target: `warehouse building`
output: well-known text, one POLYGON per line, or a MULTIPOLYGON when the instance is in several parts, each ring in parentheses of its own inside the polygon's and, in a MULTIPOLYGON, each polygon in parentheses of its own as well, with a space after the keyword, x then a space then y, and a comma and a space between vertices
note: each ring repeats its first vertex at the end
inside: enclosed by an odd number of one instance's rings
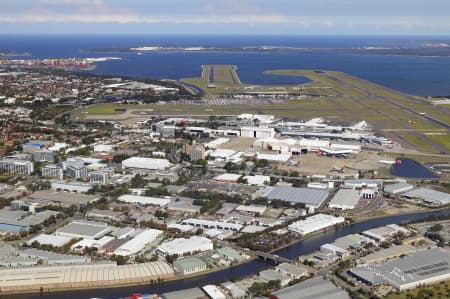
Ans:
POLYGON ((274 269, 283 275, 288 277, 294 280, 299 279, 307 275, 308 273, 306 269, 289 263, 281 263, 274 269))
POLYGON ((270 176, 260 175, 248 175, 243 178, 246 180, 248 185, 259 186, 263 186, 270 183, 270 176))
POLYGON ((166 262, 151 262, 146 263, 118 266, 114 264, 100 264, 78 265, 55 267, 37 267, 18 269, 0 269, 0 290, 1 294, 34 292, 37 293, 43 290, 46 292, 51 291, 75 289, 83 289, 95 287, 115 287, 123 285, 151 283, 149 282, 173 278, 175 272, 166 262))
POLYGON ((213 285, 206 285, 202 287, 202 290, 212 299, 224 299, 228 298, 226 296, 217 286, 213 285))
POLYGON ((323 214, 317 214, 309 217, 304 220, 300 220, 293 223, 288 226, 288 229, 299 234, 303 236, 316 231, 338 224, 343 223, 345 221, 344 217, 337 217, 329 215, 323 214))
POLYGON ((316 277, 293 285, 289 287, 280 290, 273 293, 271 297, 273 299, 337 299, 349 299, 350 297, 346 292, 337 287, 329 281, 321 277, 316 277))
POLYGON ((104 247, 107 244, 113 241, 114 237, 109 236, 105 236, 97 240, 93 239, 83 239, 76 243, 71 246, 71 250, 75 252, 79 252, 82 253, 84 252, 86 248, 94 248, 98 251, 104 247))
POLYGON ((18 253, 19 257, 29 259, 42 260, 44 264, 49 265, 60 265, 81 264, 90 263, 91 259, 88 257, 56 253, 42 250, 35 249, 31 248, 32 249, 26 249, 18 253))
POLYGON ((63 227, 56 231, 56 236, 66 236, 72 238, 80 238, 95 239, 99 239, 112 231, 112 230, 107 224, 98 222, 88 221, 74 221, 69 224, 63 227))
POLYGON ((355 179, 353 180, 346 180, 345 179, 343 188, 363 189, 361 188, 378 189, 383 185, 383 180, 373 179, 355 179))
POLYGON ((125 256, 129 256, 137 253, 144 249, 146 245, 155 242, 163 233, 163 231, 154 229, 145 229, 138 233, 130 240, 125 243, 116 249, 114 253, 117 255, 125 256))
POLYGON ((396 235, 400 233, 404 234, 405 235, 409 235, 410 231, 407 229, 396 224, 389 224, 391 225, 381 226, 383 227, 378 227, 364 231, 361 233, 362 235, 370 238, 378 242, 382 242, 392 238, 396 235))
POLYGON ((75 206, 84 207, 91 203, 98 201, 100 197, 92 195, 88 195, 80 194, 65 192, 57 192, 46 190, 37 191, 28 197, 29 202, 35 202, 40 203, 44 205, 59 205, 68 207, 69 206, 75 206))
POLYGON ((257 192, 257 196, 262 197, 266 197, 269 201, 277 199, 289 202, 293 204, 302 203, 308 208, 310 212, 314 212, 314 210, 320 207, 324 202, 327 198, 329 194, 328 190, 315 189, 309 188, 300 188, 285 186, 276 186, 274 187, 268 187, 261 192, 257 192))
POLYGON ((431 284, 450 279, 450 250, 442 248, 434 248, 424 251, 411 254, 405 257, 389 261, 379 265, 373 266, 363 265, 351 268, 349 272, 358 279, 370 285, 388 284, 400 291, 417 287, 421 285, 431 284))
POLYGON ((163 243, 157 247, 157 251, 164 255, 172 255, 176 254, 179 255, 190 254, 194 252, 201 251, 207 251, 213 249, 213 245, 212 241, 207 238, 198 236, 193 236, 188 239, 182 238, 175 239, 171 241, 163 243))
POLYGON ((339 189, 330 201, 329 206, 332 209, 341 210, 354 209, 358 203, 360 199, 360 192, 356 190, 350 189, 339 189))
POLYGON ((446 205, 450 203, 450 194, 430 189, 426 188, 420 188, 401 194, 402 198, 411 200, 415 200, 419 201, 424 204, 429 205, 435 206, 446 205))
POLYGON ((393 184, 384 186, 384 192, 389 194, 394 195, 405 192, 410 191, 414 189, 414 185, 406 183, 395 183, 397 184, 393 184))
POLYGON ((143 157, 132 157, 122 161, 122 165, 123 169, 133 169, 154 170, 165 170, 171 167, 173 165, 166 159, 147 158, 143 157))
POLYGON ((171 201, 170 199, 164 198, 160 198, 143 196, 124 194, 126 195, 122 195, 117 199, 120 201, 137 205, 152 205, 164 207, 168 205, 171 201))
POLYGON ((260 127, 241 127, 240 132, 241 130, 241 137, 261 138, 275 137, 275 130, 274 128, 260 127))
POLYGON ((286 286, 292 279, 289 277, 273 269, 268 269, 264 270, 259 273, 259 277, 267 282, 274 281, 280 281, 280 286, 286 286))
POLYGON ((41 245, 51 245, 56 248, 57 247, 61 247, 70 242, 73 239, 70 237, 62 236, 58 236, 46 234, 41 234, 27 241, 27 245, 31 245, 35 242, 37 242, 41 245))
POLYGON ((211 299, 199 288, 189 288, 191 289, 187 289, 176 291, 164 293, 162 295, 162 299, 181 299, 179 298, 188 299, 211 299))

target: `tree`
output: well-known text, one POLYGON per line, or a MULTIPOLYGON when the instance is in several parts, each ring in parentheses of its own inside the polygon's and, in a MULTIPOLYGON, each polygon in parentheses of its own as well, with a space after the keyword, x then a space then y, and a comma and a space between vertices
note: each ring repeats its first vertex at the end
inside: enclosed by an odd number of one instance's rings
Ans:
POLYGON ((438 232, 442 230, 443 228, 444 227, 440 224, 436 224, 430 227, 430 229, 431 232, 438 232))
POLYGON ((261 159, 257 161, 256 165, 258 168, 262 168, 267 167, 268 163, 269 162, 265 159, 261 159))

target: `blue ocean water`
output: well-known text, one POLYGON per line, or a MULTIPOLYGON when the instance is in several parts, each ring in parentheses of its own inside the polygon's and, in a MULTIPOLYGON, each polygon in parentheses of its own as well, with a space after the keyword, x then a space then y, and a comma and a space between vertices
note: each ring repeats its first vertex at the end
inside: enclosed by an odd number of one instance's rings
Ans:
POLYGON ((263 75, 263 71, 273 69, 322 69, 342 71, 386 86, 404 92, 417 95, 450 95, 450 57, 435 57, 346 53, 324 50, 318 51, 310 50, 298 52, 281 51, 275 52, 145 52, 140 55, 136 53, 99 53, 87 51, 94 48, 118 48, 144 46, 207 46, 222 47, 257 46, 285 46, 309 48, 393 47, 413 47, 426 42, 448 42, 450 37, 373 37, 351 36, 181 36, 135 35, 123 36, 119 35, 91 36, 72 35, 68 36, 48 35, 29 36, 25 35, 0 35, 0 49, 33 53, 32 58, 46 58, 118 56, 123 59, 98 63, 94 73, 143 77, 149 77, 159 79, 176 79, 199 76, 202 64, 232 64, 237 65, 241 82, 256 84, 288 84, 305 82, 303 77, 277 76, 263 75))

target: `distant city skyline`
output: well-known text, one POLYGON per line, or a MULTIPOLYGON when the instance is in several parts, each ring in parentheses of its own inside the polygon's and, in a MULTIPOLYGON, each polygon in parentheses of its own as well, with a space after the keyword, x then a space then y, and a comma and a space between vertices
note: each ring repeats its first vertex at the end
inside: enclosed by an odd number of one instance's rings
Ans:
POLYGON ((287 34, 386 35, 450 35, 450 0, 317 0, 313 1, 295 0, 278 0, 274 1, 254 0, 165 0, 129 0, 125 1, 115 0, 26 0, 12 1, 0 0, 0 34, 168 34, 287 34))

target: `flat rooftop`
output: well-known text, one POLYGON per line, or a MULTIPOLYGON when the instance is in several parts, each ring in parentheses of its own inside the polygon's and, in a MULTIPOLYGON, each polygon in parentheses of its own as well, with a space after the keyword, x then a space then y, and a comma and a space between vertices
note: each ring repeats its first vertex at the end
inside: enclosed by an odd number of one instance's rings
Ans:
POLYGON ((269 200, 273 200, 278 199, 294 203, 303 203, 307 205, 312 205, 318 207, 325 201, 329 194, 327 190, 316 189, 308 188, 299 188, 287 186, 277 186, 275 187, 268 187, 267 190, 263 193, 263 197, 267 197, 269 200))
POLYGON ((80 194, 65 192, 59 192, 47 190, 40 190, 42 191, 37 191, 28 197, 29 200, 33 202, 37 202, 45 204, 52 204, 71 205, 75 205, 84 206, 92 202, 96 201, 101 198, 99 196, 80 194))

